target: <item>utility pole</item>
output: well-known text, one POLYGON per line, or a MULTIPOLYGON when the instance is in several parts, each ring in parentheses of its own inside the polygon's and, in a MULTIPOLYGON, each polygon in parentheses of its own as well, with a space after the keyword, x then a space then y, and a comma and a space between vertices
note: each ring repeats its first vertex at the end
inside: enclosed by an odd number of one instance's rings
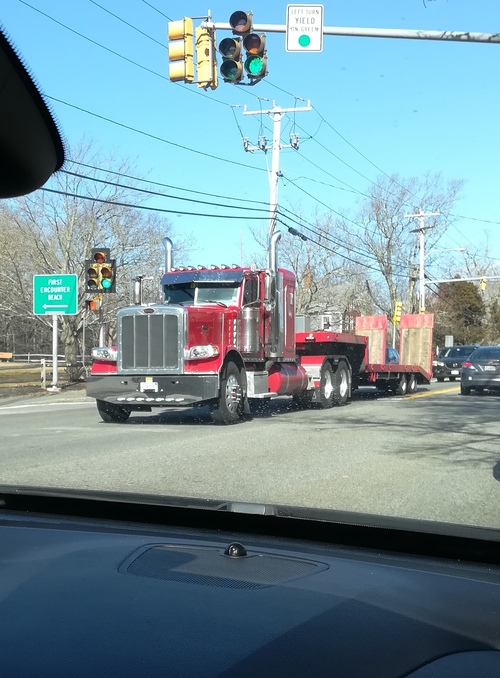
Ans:
POLYGON ((425 218, 432 216, 439 216, 440 212, 426 213, 420 208, 418 213, 414 214, 406 214, 405 218, 419 218, 419 228, 413 230, 412 232, 420 233, 420 241, 419 245, 420 249, 419 272, 419 286, 420 306, 419 313, 425 313, 425 273, 424 269, 425 253, 425 231, 434 227, 430 226, 425 226, 425 218))
POLYGON ((272 145, 268 145, 265 137, 260 137, 258 146, 251 146, 247 138, 243 139, 245 151, 252 152, 258 150, 266 152, 271 149, 272 155, 271 170, 269 174, 270 191, 269 208, 269 229, 268 236, 270 239, 276 229, 277 212, 278 202, 278 181, 280 176, 279 163, 279 156, 281 148, 293 148, 298 149, 299 145, 298 135, 292 134, 290 138, 290 144, 280 144, 281 120, 284 113, 307 111, 313 110, 309 100, 306 107, 282 108, 276 105, 273 100, 273 108, 266 110, 247 111, 246 104, 243 111, 243 115, 256 115, 267 114, 273 117, 273 140, 272 145))

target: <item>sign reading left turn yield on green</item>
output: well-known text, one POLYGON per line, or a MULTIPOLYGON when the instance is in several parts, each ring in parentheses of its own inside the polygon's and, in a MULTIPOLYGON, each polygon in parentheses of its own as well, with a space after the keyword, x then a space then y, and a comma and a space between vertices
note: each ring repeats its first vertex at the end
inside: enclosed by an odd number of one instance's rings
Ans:
POLYGON ((47 315, 51 314, 74 315, 78 313, 77 303, 78 297, 78 276, 75 274, 52 274, 50 275, 34 275, 33 280, 33 309, 34 315, 47 315))

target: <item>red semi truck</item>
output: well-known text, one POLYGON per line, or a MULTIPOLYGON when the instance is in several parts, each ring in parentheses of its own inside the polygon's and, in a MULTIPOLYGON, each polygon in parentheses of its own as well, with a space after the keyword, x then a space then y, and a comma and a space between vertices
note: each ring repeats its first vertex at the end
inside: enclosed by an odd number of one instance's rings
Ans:
POLYGON ((105 422, 125 422, 131 412, 170 407, 210 405, 214 421, 230 425, 249 412, 251 400, 291 395, 300 405, 316 404, 324 408, 346 404, 354 390, 366 384, 403 395, 416 390, 418 383, 428 383, 432 375, 432 315, 409 315, 401 317, 400 364, 387 364, 385 359, 387 326, 387 316, 357 317, 355 333, 315 332, 295 332, 295 278, 293 273, 277 266, 277 244, 281 236, 278 231, 270 238, 267 268, 230 266, 192 267, 173 267, 171 241, 165 237, 165 272, 162 278, 162 304, 143 304, 140 278, 135 283, 134 304, 117 311, 116 346, 93 348, 93 361, 86 394, 96 399, 98 412, 105 422))

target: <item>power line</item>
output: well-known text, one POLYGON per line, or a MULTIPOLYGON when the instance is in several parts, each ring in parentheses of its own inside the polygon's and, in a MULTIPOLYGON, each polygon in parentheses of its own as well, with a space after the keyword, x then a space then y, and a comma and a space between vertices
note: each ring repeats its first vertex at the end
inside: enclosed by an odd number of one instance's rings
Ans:
POLYGON ((231 159, 223 158, 168 140, 153 134, 125 124, 83 108, 52 96, 45 94, 47 98, 75 109, 102 120, 152 139, 193 153, 233 165, 237 165, 246 168, 264 172, 267 171, 263 168, 244 164, 231 159))
POLYGON ((33 6, 24 0, 18 0, 23 4, 54 22, 55 23, 93 44, 134 65, 164 80, 169 81, 167 77, 142 65, 135 61, 113 50, 90 38, 64 24, 48 14, 33 6))
POLYGON ((234 201, 243 202, 268 206, 267 202, 234 197, 200 191, 189 188, 181 187, 143 178, 109 169, 104 169, 93 165, 70 159, 67 162, 98 171, 119 176, 136 181, 150 184, 181 191, 189 192, 194 194, 234 201))
POLYGON ((44 187, 39 189, 44 192, 100 203, 113 205, 115 206, 148 211, 162 213, 174 214, 186 216, 193 216, 210 218, 229 219, 261 220, 263 217, 251 217, 239 215, 225 215, 187 212, 178 210, 172 210, 168 209, 151 207, 98 198, 49 188, 44 187))
POLYGON ((128 26, 164 49, 166 48, 166 44, 162 43, 146 33, 145 33, 135 26, 122 18, 108 9, 104 7, 94 0, 88 0, 102 10, 115 18, 124 24, 128 26))
MULTIPOLYGON (((357 261, 337 251, 333 250, 325 245, 321 243, 319 243, 304 235, 301 235, 301 238, 311 241, 314 244, 354 264, 370 270, 372 270, 380 274, 381 272, 379 268, 357 261)), ((278 218, 276 222, 280 223, 288 229, 290 230, 290 228, 285 222, 278 218)), ((407 276, 400 274, 394 273, 393 275, 406 278, 407 276)))
POLYGON ((119 183, 101 179, 63 169, 60 171, 68 175, 103 184, 134 191, 149 195, 200 204, 228 209, 228 208, 253 212, 268 212, 268 209, 244 207, 245 206, 229 206, 225 204, 199 200, 191 198, 171 195, 163 193, 157 191, 153 191, 119 183))
POLYGON ((164 17, 169 21, 172 21, 172 19, 154 6, 146 0, 142 0, 143 3, 147 5, 155 11, 164 17))

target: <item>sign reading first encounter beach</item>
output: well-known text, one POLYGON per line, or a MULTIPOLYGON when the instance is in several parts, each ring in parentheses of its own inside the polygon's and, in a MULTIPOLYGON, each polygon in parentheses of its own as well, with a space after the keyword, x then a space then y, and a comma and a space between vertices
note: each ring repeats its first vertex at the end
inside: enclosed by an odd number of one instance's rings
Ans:
POLYGON ((78 278, 76 274, 53 274, 51 275, 35 275, 33 278, 33 311, 34 315, 59 314, 68 315, 76 315, 78 311, 77 307, 78 289, 78 278))

